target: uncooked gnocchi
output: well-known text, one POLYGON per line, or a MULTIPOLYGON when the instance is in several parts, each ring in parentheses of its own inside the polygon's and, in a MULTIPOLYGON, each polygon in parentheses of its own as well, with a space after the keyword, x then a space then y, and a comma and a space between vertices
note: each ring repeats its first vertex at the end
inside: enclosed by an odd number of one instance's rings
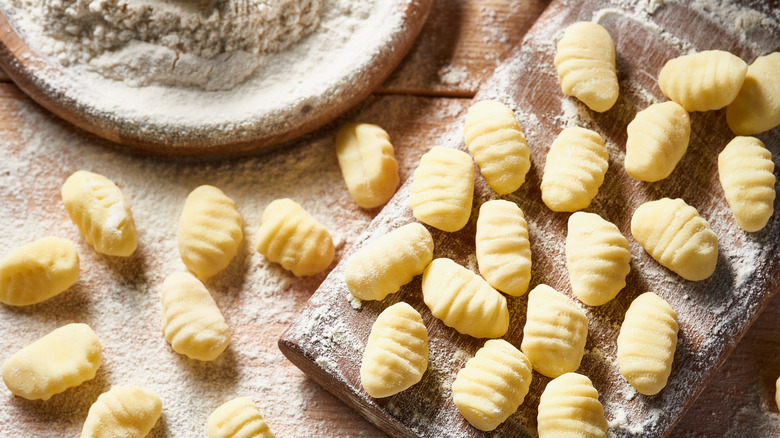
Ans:
POLYGON ((469 109, 465 120, 464 133, 465 142, 490 187, 499 194, 506 194, 514 192, 524 183, 526 175, 530 167, 530 151, 527 145, 525 136, 511 109, 498 101, 486 100, 472 105, 469 109))
POLYGON ((584 351, 588 330, 588 320, 583 310, 576 305, 574 301, 547 285, 541 284, 529 292, 527 316, 523 331, 524 335, 521 345, 522 352, 528 357, 536 371, 548 377, 555 378, 565 373, 574 371, 579 367, 584 351))
POLYGON ((78 254, 74 245, 70 240, 49 236, 21 246, 17 248, 0 261, 0 302, 8 305, 23 306, 34 304, 44 301, 66 290, 77 281, 80 271, 78 254))
POLYGON ((361 383, 370 397, 381 398, 391 396, 407 389, 420 381, 428 366, 428 332, 419 313, 407 303, 399 302, 385 309, 377 318, 372 327, 362 358, 360 370, 361 383))
POLYGON ((207 430, 208 438, 276 438, 270 429, 264 420, 257 406, 252 400, 247 397, 239 397, 225 403, 220 406, 208 417, 207 424, 207 430))
POLYGON ((226 267, 237 253, 243 237, 242 220, 234 201, 217 188, 209 185, 203 185, 193 190, 187 197, 178 225, 177 236, 179 252, 184 265, 200 279, 206 279, 218 273, 226 267))
POLYGON ((537 419, 538 434, 540 438, 606 438, 608 423, 604 415, 603 407, 598 398, 598 392, 593 386, 589 378, 577 373, 566 373, 549 382, 542 393, 539 403, 537 419))
POLYGON ((262 223, 258 232, 259 241, 257 247, 258 252, 264 255, 269 261, 278 263, 298 277, 318 274, 327 268, 332 262, 335 250, 331 236, 325 227, 293 200, 285 198, 272 201, 265 209, 261 219, 262 223))
POLYGON ((508 331, 509 317, 506 298, 493 288, 478 275, 446 258, 433 259, 425 271, 422 280, 422 289, 424 301, 433 315, 458 332, 479 338, 496 338, 504 335, 508 331))
POLYGON ((388 295, 396 292, 405 284, 410 282, 416 275, 420 275, 433 258, 434 243, 430 232, 421 224, 414 222, 405 225, 388 233, 369 243, 354 253, 347 259, 344 269, 344 276, 347 287, 351 294, 357 298, 365 300, 382 300, 388 295))
POLYGON ((135 250, 137 246, 136 228, 131 211, 121 191, 112 181, 101 175, 92 172, 80 170, 72 174, 62 186, 61 195, 66 209, 72 221, 79 229, 86 242, 94 247, 98 253, 114 256, 130 256, 135 250))
POLYGON ((531 276, 532 257, 527 224, 522 211, 514 202, 503 200, 491 200, 482 204, 479 210, 476 233, 476 257, 480 273, 490 285, 500 291, 513 296, 522 296, 527 291, 531 276))
POLYGON ((554 62, 558 75, 558 79, 564 94, 576 97, 594 111, 601 112, 609 110, 617 100, 619 92, 615 63, 615 45, 607 30, 595 23, 589 22, 578 22, 569 26, 557 46, 557 50, 554 62))
POLYGON ((473 426, 482 431, 492 431, 518 410, 528 392, 532 377, 532 365, 528 358, 509 342, 501 339, 491 339, 486 342, 458 373, 452 385, 453 400, 462 416, 473 426))
POLYGON ((558 212, 571 212, 588 207, 592 199, 596 196, 601 185, 608 167, 608 154, 603 138, 595 132, 581 127, 571 127, 563 130, 554 141, 548 152, 541 185, 542 197, 543 202, 552 210, 558 212))
POLYGON ((471 157, 466 153, 459 150, 437 146, 422 156, 418 167, 413 174, 413 179, 410 189, 409 204, 413 212, 414 217, 426 224, 446 232, 454 232, 464 227, 468 221, 472 208, 474 185, 474 166, 471 157))
POLYGON ((716 110, 729 105, 736 97, 742 85, 747 73, 747 64, 738 57, 728 52, 717 50, 711 50, 688 55, 684 55, 667 61, 658 76, 658 85, 665 96, 681 105, 687 112, 716 110))
POLYGON ((360 207, 367 208, 377 207, 387 202, 395 192, 400 180, 397 163, 388 133, 379 126, 366 123, 347 123, 338 130, 336 141, 336 151, 339 165, 349 193, 353 199, 360 207))
POLYGON ((690 118, 686 110, 676 102, 670 101, 654 104, 636 114, 635 119, 627 126, 628 136, 626 145, 625 168, 628 174, 637 179, 648 182, 656 182, 669 176, 672 172, 687 150, 691 131, 690 118))
POLYGON ((775 52, 769 55, 759 57, 748 67, 746 77, 739 92, 733 102, 728 105, 726 113, 727 124, 736 135, 752 135, 772 129, 780 124, 780 74, 780 52, 775 52))
POLYGON ((724 150, 718 155, 718 171, 720 181, 730 208, 739 226, 746 231, 751 232, 758 231, 764 228, 773 213, 773 205, 776 194, 775 187, 774 164, 771 153, 759 139, 752 137, 737 137, 728 143, 724 150))
POLYGON ((708 224, 699 214, 697 210, 680 199, 663 198, 659 200, 647 202, 639 206, 634 213, 631 222, 631 231, 634 237, 651 256, 662 265, 688 280, 696 281, 705 279, 714 273, 718 256, 718 246, 717 237, 708 224))
POLYGON ((72 323, 56 329, 15 353, 2 366, 2 377, 5 384, 13 394, 31 400, 47 400, 53 396, 94 378, 102 360, 102 348, 96 334, 86 323, 72 323))
POLYGON ((136 386, 113 386, 108 392, 101 394, 89 409, 80 438, 133 437, 141 438, 146 436, 154 426, 162 414, 162 401, 157 395, 150 391, 136 386))

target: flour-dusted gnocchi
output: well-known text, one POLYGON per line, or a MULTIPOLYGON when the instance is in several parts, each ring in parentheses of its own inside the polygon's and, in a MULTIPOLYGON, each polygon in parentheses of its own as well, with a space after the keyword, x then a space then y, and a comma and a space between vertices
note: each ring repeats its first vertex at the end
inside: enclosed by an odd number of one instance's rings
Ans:
POLYGON ((588 207, 592 199, 596 196, 601 185, 608 167, 608 154, 603 138, 596 132, 580 127, 571 127, 563 130, 554 141, 548 152, 541 185, 542 197, 543 202, 552 210, 558 212, 570 212, 588 207))
POLYGON ((574 371, 579 367, 584 351, 588 330, 588 320, 583 310, 576 305, 574 301, 547 285, 541 284, 529 292, 527 316, 523 331, 524 335, 521 345, 521 350, 530 360, 535 370, 548 377, 555 378, 565 373, 574 371))
POLYGON ((658 76, 658 85, 665 96, 681 105, 687 112, 716 110, 725 107, 735 99, 742 85, 747 73, 747 64, 738 57, 728 52, 716 50, 711 50, 688 55, 684 55, 667 61, 658 76))
POLYGON ((686 152, 689 142, 691 127, 690 118, 686 110, 676 102, 669 101, 654 104, 636 114, 635 119, 627 126, 628 136, 626 145, 625 168, 629 175, 642 181, 655 182, 668 177, 686 152))
POLYGON ((372 208, 377 207, 387 202, 395 192, 400 180, 397 163, 388 133, 379 126, 366 123, 347 123, 338 130, 336 141, 336 151, 339 165, 348 190, 354 201, 363 208, 372 208))
POLYGON ((697 210, 680 199, 663 198, 659 200, 647 202, 638 207, 632 216, 631 231, 634 237, 651 256, 662 265, 686 279, 696 281, 708 278, 715 270, 718 254, 718 246, 717 237, 708 224, 699 214, 697 210))
POLYGON ((626 285, 625 279, 630 270, 630 262, 631 256, 627 240, 614 224, 593 213, 575 212, 568 219, 568 231, 565 244, 566 259, 573 294, 582 302, 591 306, 600 306, 613 299, 626 285))
POLYGON ((86 323, 71 323, 56 329, 15 353, 2 365, 2 377, 5 384, 13 394, 31 400, 47 400, 53 396, 94 378, 102 360, 102 347, 95 333, 86 323))
POLYGON ((492 287, 513 296, 520 296, 526 293, 530 281, 532 258, 527 224, 522 211, 514 202, 503 200, 491 200, 482 204, 479 210, 476 233, 476 257, 480 273, 492 287))
POLYGON ((773 207, 775 196, 775 188, 774 164, 771 153, 759 139, 752 137, 737 137, 728 143, 724 150, 718 155, 718 168, 719 178, 724 191, 726 199, 739 226, 746 231, 751 232, 758 231, 764 228, 773 213, 773 207))
POLYGON ((779 410, 780 408, 780 378, 779 376, 776 382, 776 386, 775 401, 778 408, 779 410))
POLYGON ((490 187, 499 194, 506 194, 514 192, 524 183, 526 175, 530 167, 530 151, 527 145, 525 136, 512 110, 500 102, 491 100, 484 100, 473 105, 469 108, 465 121, 464 132, 465 142, 490 187))
POLYGON ((453 400, 459 411, 471 425, 482 431, 492 431, 502 423, 519 408, 528 392, 532 377, 532 365, 528 358, 509 342, 501 339, 491 339, 486 342, 458 373, 452 385, 453 400))
POLYGON ((207 424, 207 430, 208 438, 276 438, 270 429, 264 420, 256 404, 249 397, 238 397, 221 405, 208 417, 207 424))
POLYGON ((157 395, 150 391, 136 386, 113 386, 108 392, 101 394, 89 409, 80 438, 134 437, 141 438, 146 436, 154 426, 162 414, 162 401, 157 395))
POLYGON ((44 301, 66 290, 77 281, 80 271, 78 254, 74 245, 70 240, 51 236, 45 237, 17 248, 0 261, 0 302, 8 305, 23 306, 34 304, 44 301))
POLYGON ((187 197, 178 225, 177 236, 179 252, 184 265, 199 278, 205 279, 218 273, 226 267, 237 253, 241 242, 243 240, 242 219, 237 210, 235 202, 219 189, 209 185, 204 185, 196 188, 187 197))
POLYGON ((652 292, 646 292, 635 299, 626 312, 617 340, 617 358, 621 373, 638 392, 647 395, 655 395, 665 387, 670 374, 677 341, 678 326, 676 314, 667 302, 652 292))
POLYGON ((446 258, 433 259, 425 271, 422 280, 422 289, 424 301, 434 316, 442 320, 444 324, 464 334, 479 338, 496 338, 504 335, 508 331, 509 317, 506 298, 493 288, 478 275, 446 258))
POLYGON ((733 102, 728 105, 726 113, 727 124, 736 135, 752 135, 772 129, 780 124, 780 74, 780 52, 775 52, 769 55, 759 57, 748 67, 746 77, 739 92, 733 102))
POLYGON ((557 50, 554 62, 558 75, 558 79, 564 94, 576 97, 594 111, 601 112, 609 110, 617 100, 619 91, 615 62, 615 45, 607 30, 595 23, 589 22, 578 22, 569 26, 557 46, 557 50))
POLYGON ((264 255, 269 261, 277 263, 297 276, 305 276, 317 274, 326 269, 332 262, 335 250, 331 236, 325 227, 293 200, 285 198, 272 201, 265 209, 261 219, 262 223, 258 232, 259 241, 257 247, 258 252, 264 255))
POLYGON ((407 303, 399 302, 385 309, 374 322, 363 355, 360 370, 361 384, 371 397, 380 398, 391 396, 407 389, 420 381, 428 366, 428 332, 419 313, 407 303))
POLYGON ((561 375, 548 383, 541 395, 538 408, 537 423, 539 438, 606 438, 608 423, 604 415, 603 407, 598 398, 598 392, 588 377, 574 372, 561 375))
POLYGON ((410 282, 416 275, 420 275, 433 258, 434 243, 430 232, 421 224, 414 222, 405 225, 392 231, 369 243, 354 253, 347 259, 344 269, 344 276, 347 287, 351 294, 357 298, 365 300, 382 300, 388 295, 396 292, 405 284, 410 282))
POLYGON ((93 246, 98 253, 114 256, 130 256, 135 250, 137 246, 137 236, 135 224, 130 208, 121 191, 112 181, 101 175, 87 171, 81 170, 72 174, 63 185, 61 191, 63 202, 73 223, 77 225, 86 242, 93 246))
POLYGON ((173 350, 190 358, 205 361, 215 360, 226 348, 230 339, 229 329, 221 312, 207 289, 199 280, 189 273, 180 272, 169 275, 163 283, 161 296, 162 312, 161 317, 163 334, 167 342, 171 344, 173 350))
POLYGON ((466 153, 459 150, 437 146, 422 156, 418 167, 413 174, 413 179, 410 189, 409 205, 412 209, 414 217, 426 224, 441 230, 449 232, 460 230, 468 221, 472 208, 474 185, 474 166, 471 157, 466 153))

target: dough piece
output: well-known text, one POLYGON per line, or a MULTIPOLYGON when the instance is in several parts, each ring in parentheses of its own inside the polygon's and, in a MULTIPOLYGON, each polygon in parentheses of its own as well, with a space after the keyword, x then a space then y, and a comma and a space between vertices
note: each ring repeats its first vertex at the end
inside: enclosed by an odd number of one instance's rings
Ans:
POLYGON ((524 134, 511 109, 499 102, 490 100, 485 100, 472 105, 469 109, 465 121, 464 131, 465 143, 473 156, 489 186, 499 194, 506 194, 514 192, 524 183, 526 175, 530 167, 530 152, 524 134))
POLYGON ((364 300, 382 300, 388 295, 396 292, 405 284, 409 283, 416 275, 420 275, 433 258, 434 243, 430 232, 421 224, 414 222, 405 225, 392 231, 369 243, 354 253, 348 258, 344 268, 344 276, 347 287, 354 297, 364 300))
POLYGON ((385 309, 377 318, 372 327, 362 359, 360 371, 361 384, 370 396, 380 398, 391 396, 407 389, 420 381, 428 366, 428 332, 419 313, 407 303, 399 302, 385 309))
POLYGON ((686 110, 676 102, 669 101, 654 104, 639 112, 628 126, 628 137, 626 145, 625 168, 628 174, 637 179, 648 182, 654 182, 664 179, 670 175, 687 150, 691 129, 690 118, 686 110))
POLYGON ((476 257, 480 273, 492 287, 513 296, 521 296, 526 293, 531 277, 532 256, 527 225, 522 211, 514 202, 503 200, 491 200, 482 204, 479 211, 476 233, 476 257))
POLYGON ((276 438, 264 420, 257 406, 252 400, 247 397, 239 397, 225 403, 219 407, 208 417, 207 426, 208 438, 276 438))
POLYGON ((2 377, 5 384, 13 394, 29 400, 47 400, 53 396, 94 378, 102 360, 102 348, 96 334, 86 323, 72 323, 56 329, 15 353, 2 366, 2 377))
POLYGON ((0 261, 0 302, 8 305, 23 306, 34 304, 44 301, 66 290, 77 281, 80 271, 78 254, 74 245, 70 240, 56 237, 45 237, 17 248, 0 261))
POLYGON ((696 281, 706 279, 714 273, 718 255, 718 246, 717 237, 694 207, 690 206, 681 199, 664 198, 656 201, 647 202, 638 207, 632 216, 631 231, 634 237, 651 256, 662 265, 688 280, 696 281))
POLYGON ((532 365, 528 358, 509 342, 501 339, 491 339, 486 342, 458 373, 452 385, 452 391, 454 402, 463 417, 473 426, 482 431, 492 431, 502 423, 519 408, 528 392, 532 377, 532 365))
POLYGON ((422 289, 424 301, 434 316, 442 320, 444 324, 464 334, 479 338, 496 338, 504 335, 508 331, 509 316, 506 299, 479 276, 467 269, 446 258, 439 258, 432 261, 424 272, 422 280, 422 289))
POLYGON ((747 64, 735 55, 724 51, 712 50, 681 56, 667 61, 658 76, 658 85, 665 96, 681 105, 687 112, 716 110, 729 105, 736 97, 742 85, 747 73, 747 64))
POLYGON ((338 130, 336 141, 336 151, 339 165, 350 195, 359 206, 365 208, 373 208, 384 204, 392 197, 395 192, 400 180, 397 163, 388 133, 376 125, 365 123, 347 123, 338 130))
POLYGON ((428 225, 447 232, 454 232, 464 227, 468 221, 472 208, 474 185, 474 168, 472 159, 467 153, 454 149, 436 146, 421 157, 420 163, 413 175, 413 179, 410 189, 409 203, 415 218, 428 225))
POLYGON ((78 228, 87 243, 93 246, 98 253, 113 256, 130 256, 135 250, 137 246, 136 228, 130 208, 121 191, 112 181, 101 175, 87 171, 81 170, 72 174, 62 186, 61 195, 66 209, 72 221, 78 228))
POLYGON ((738 135, 752 135, 772 129, 780 124, 780 73, 780 52, 776 52, 758 58, 748 67, 746 77, 739 92, 733 102, 728 105, 726 115, 727 122, 732 131, 738 135))
POLYGON ((113 386, 109 391, 100 395, 90 408, 81 433, 81 438, 136 437, 145 437, 152 429, 162 414, 162 400, 152 392, 136 386, 113 386))
POLYGON ((170 343, 174 351, 190 358, 205 361, 215 360, 226 348, 230 339, 229 329, 219 308, 204 285, 196 278, 188 273, 181 272, 169 275, 162 284, 162 330, 166 341, 170 343))
POLYGON ((719 178, 724 191, 726 199, 739 226, 746 231, 751 232, 758 231, 765 227, 773 213, 773 207, 775 196, 775 185, 774 166, 771 153, 760 140, 753 137, 735 137, 718 156, 718 168, 719 178))
POLYGON ((278 263, 298 277, 318 274, 329 267, 334 257, 334 245, 330 234, 324 226, 293 200, 285 198, 272 201, 265 209, 262 216, 260 228, 258 232, 259 240, 257 248, 258 252, 264 255, 269 261, 278 263))
POLYGON ((561 85, 563 94, 573 96, 583 102, 591 109, 597 112, 603 112, 609 110, 614 104, 618 98, 619 90, 615 64, 615 45, 607 30, 595 23, 589 22, 578 22, 569 26, 557 46, 557 50, 554 62, 558 75, 558 80, 561 85))
POLYGON ((663 299, 651 292, 646 292, 635 299, 626 312, 617 340, 617 358, 621 373, 636 390, 645 395, 655 395, 665 387, 670 374, 677 341, 678 326, 676 313, 663 299))
POLYGON ((608 167, 608 154, 603 138, 595 132, 584 128, 576 127, 571 127, 563 130, 554 141, 549 150, 547 157, 541 184, 542 200, 552 210, 558 212, 571 212, 588 207, 592 199, 596 196, 601 185, 608 167))
POLYGON ((779 410, 780 408, 780 376, 776 382, 776 391, 775 398, 776 404, 778 407, 779 410))
POLYGON ((573 294, 581 301, 590 306, 600 306, 613 299, 626 285, 625 279, 630 270, 631 255, 627 239, 614 224, 593 213, 575 212, 568 219, 568 232, 565 245, 567 264, 573 294))
POLYGON ((547 285, 540 284, 529 293, 527 317, 523 332, 524 336, 521 345, 521 350, 531 361, 535 370, 548 377, 555 378, 565 373, 574 371, 579 368, 584 351, 588 330, 588 320, 583 310, 576 305, 574 301, 547 285))
POLYGON ((218 273, 226 267, 237 253, 243 237, 242 224, 242 219, 237 210, 235 202, 216 187, 204 185, 195 189, 188 195, 179 221, 177 235, 179 251, 184 265, 200 279, 206 279, 218 273))
POLYGON ((540 397, 537 420, 539 438, 605 438, 608 427, 608 423, 604 415, 603 407, 598 398, 598 392, 593 386, 589 378, 577 373, 568 373, 556 378, 548 383, 540 397))

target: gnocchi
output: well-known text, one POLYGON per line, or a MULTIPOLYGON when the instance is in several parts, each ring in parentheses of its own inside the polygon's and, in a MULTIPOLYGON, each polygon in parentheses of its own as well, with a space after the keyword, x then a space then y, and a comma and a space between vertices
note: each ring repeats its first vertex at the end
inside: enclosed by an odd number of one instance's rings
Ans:
POLYGON ((742 85, 747 73, 747 64, 735 55, 724 51, 710 50, 688 55, 684 55, 667 61, 661 70, 658 77, 658 85, 665 96, 681 105, 687 112, 716 110, 725 107, 735 99, 742 85))
POLYGON ((751 137, 737 137, 728 143, 724 150, 718 155, 718 172, 721 185, 724 191, 727 202, 739 226, 746 231, 751 232, 758 231, 765 227, 773 213, 773 205, 776 194, 775 187, 774 164, 771 153, 758 138, 751 137))
POLYGON ((207 423, 207 430, 208 438, 276 438, 270 429, 264 420, 257 406, 252 400, 247 397, 238 397, 227 402, 218 407, 208 418, 207 423))
POLYGON ((527 225, 522 211, 514 202, 503 200, 491 200, 482 204, 479 210, 476 233, 476 257, 480 273, 490 285, 500 291, 513 296, 521 296, 526 293, 531 277, 532 256, 527 225))
POLYGON ((687 111, 675 101, 654 104, 639 112, 628 126, 628 137, 626 145, 625 168, 628 174, 637 179, 648 182, 654 182, 664 179, 670 175, 687 150, 691 132, 690 118, 687 111))
POLYGON ((759 57, 748 67, 745 79, 735 99, 728 106, 726 112, 726 119, 729 126, 736 135, 752 135, 772 129, 780 124, 780 77, 777 73, 780 69, 780 51, 768 55, 759 57))
POLYGON ((71 240, 49 236, 21 246, 17 248, 0 261, 0 302, 8 305, 23 306, 39 303, 53 297, 66 290, 77 281, 80 271, 78 254, 74 245, 71 240))
POLYGON ((377 207, 387 202, 395 192, 400 180, 397 163, 388 133, 379 126, 366 123, 347 123, 338 130, 336 141, 336 150, 339 166, 351 197, 360 207, 367 208, 377 207))
POLYGON ((568 437, 575 438, 606 438, 608 423, 604 415, 603 407, 598 398, 598 393, 587 376, 572 372, 564 374, 550 381, 542 392, 539 403, 537 419, 538 432, 539 438, 547 438, 551 437, 562 438, 568 437))
POLYGON ((136 386, 113 386, 108 392, 101 394, 89 409, 80 438, 127 437, 145 437, 156 424, 162 413, 162 401, 157 395, 150 391, 136 386))

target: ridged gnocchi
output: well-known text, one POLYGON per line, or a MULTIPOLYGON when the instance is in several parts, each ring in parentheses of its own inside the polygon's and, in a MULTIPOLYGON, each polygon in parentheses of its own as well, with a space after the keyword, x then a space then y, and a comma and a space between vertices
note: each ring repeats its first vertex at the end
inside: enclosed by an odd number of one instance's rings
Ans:
POLYGON ((478 338, 496 338, 504 335, 508 331, 509 317, 506 298, 493 288, 479 276, 448 258, 437 258, 432 261, 423 273, 422 288, 424 301, 434 316, 459 332, 478 338))
POLYGON ((21 246, 17 248, 0 261, 0 302, 8 305, 23 306, 39 303, 53 297, 66 290, 77 281, 80 273, 79 256, 73 243, 67 239, 49 236, 21 246))
POLYGON ((436 146, 422 156, 418 167, 414 172, 410 191, 409 204, 413 212, 414 217, 426 224, 446 232, 454 232, 464 227, 468 221, 472 207, 474 187, 474 167, 472 159, 467 153, 458 150, 440 146, 436 146))
POLYGON ((625 279, 630 270, 630 262, 631 256, 627 239, 614 224, 593 213, 575 212, 569 217, 565 248, 567 266, 573 294, 581 301, 590 306, 600 306, 613 299, 626 285, 625 279))
POLYGON ((615 45, 607 30, 595 23, 589 22, 577 22, 567 28, 557 46, 557 50, 554 62, 563 94, 576 97, 594 111, 601 112, 609 110, 617 100, 619 91, 615 62, 615 45))
POLYGON ((621 373, 636 390, 645 395, 655 395, 666 386, 676 348, 678 327, 676 314, 667 302, 652 292, 646 292, 635 299, 628 308, 617 339, 617 358, 621 373))
POLYGON ((331 236, 327 229, 318 221, 293 200, 285 198, 272 201, 265 209, 262 215, 260 228, 258 232, 259 241, 257 247, 258 252, 266 257, 269 261, 278 263, 298 277, 318 274, 327 268, 332 262, 335 250, 331 236))
POLYGON ((490 200, 481 205, 478 215, 475 241, 476 245, 476 257, 480 273, 493 288, 513 296, 521 296, 526 293, 531 277, 532 256, 527 225, 522 210, 513 202, 505 200, 490 200))
POLYGON ((658 85, 665 96, 681 105, 687 112, 716 110, 725 107, 735 99, 742 85, 747 73, 747 64, 738 57, 728 52, 717 50, 711 50, 683 56, 668 60, 658 75, 658 85))
POLYGON ((120 189, 109 179, 99 174, 83 170, 79 170, 71 175, 62 186, 61 195, 66 209, 72 221, 79 229, 86 242, 94 247, 98 253, 114 256, 131 256, 137 247, 137 234, 134 220, 130 209, 120 189))
POLYGON ((162 312, 162 330, 166 341, 170 343, 173 350, 190 358, 205 361, 215 360, 226 348, 230 339, 229 329, 219 308, 204 285, 196 278, 188 273, 181 272, 169 275, 163 283, 161 296, 162 312))
POLYGON ((200 279, 206 279, 218 273, 226 267, 238 252, 239 246, 243 239, 242 220, 234 201, 217 188, 209 185, 202 185, 193 190, 187 197, 178 225, 177 236, 179 252, 184 265, 200 279))
POLYGON ((563 130, 552 143, 547 156, 541 184, 542 200, 550 209, 556 212, 571 212, 588 207, 591 201, 597 194, 599 188, 602 184, 608 167, 608 154, 603 138, 596 132, 580 127, 571 127, 563 130))
POLYGON ((758 231, 765 227, 773 213, 773 205, 776 194, 775 187, 774 164, 771 153, 759 139, 752 137, 737 137, 728 143, 724 150, 718 155, 718 172, 721 185, 730 208, 739 226, 746 231, 751 232, 758 231))
POLYGON ((264 420, 256 404, 249 397, 238 397, 221 405, 208 417, 207 424, 207 430, 208 438, 276 438, 270 429, 264 420))
POLYGON ((625 168, 628 174, 637 179, 648 182, 656 182, 669 176, 672 172, 687 150, 689 142, 691 129, 690 118, 687 111, 675 101, 654 104, 636 114, 635 119, 627 126, 628 136, 626 145, 625 168))
POLYGON ((539 403, 537 419, 537 425, 539 438, 606 438, 608 423, 604 415, 602 403, 598 400, 598 392, 593 386, 589 378, 577 373, 566 373, 549 382, 542 393, 539 403))
POLYGON ((588 330, 588 320, 583 310, 576 305, 574 301, 551 287, 541 283, 529 292, 527 316, 523 331, 524 335, 521 345, 521 350, 531 362, 535 370, 548 377, 554 378, 566 373, 574 371, 579 367, 583 356, 588 330))
POLYGON ((419 313, 407 303, 399 302, 385 309, 377 318, 372 327, 362 358, 360 370, 361 385, 371 397, 380 398, 391 396, 407 389, 420 381, 428 366, 428 332, 419 313))
POLYGON ((379 126, 366 123, 349 123, 342 126, 337 133, 336 144, 336 151, 339 165, 349 193, 353 199, 360 207, 367 208, 377 207, 387 202, 395 192, 400 180, 397 163, 388 133, 379 126))
POLYGON ((136 386, 113 386, 108 392, 101 394, 89 409, 80 438, 131 437, 145 437, 152 429, 162 414, 162 401, 157 395, 150 391, 136 386))
POLYGON ((2 365, 2 377, 5 384, 13 394, 29 400, 47 400, 53 396, 94 378, 102 362, 102 347, 95 333, 86 323, 71 323, 56 329, 15 353, 2 365))
POLYGON ((708 224, 699 214, 697 210, 680 199, 663 198, 659 200, 647 202, 639 206, 634 213, 631 222, 631 231, 634 237, 651 256, 662 265, 688 280, 696 281, 706 279, 714 273, 718 256, 718 246, 717 237, 708 224))
POLYGON ((482 431, 492 431, 502 423, 519 408, 528 392, 532 377, 532 365, 528 358, 509 342, 501 339, 491 339, 486 342, 458 373, 452 385, 453 400, 462 416, 473 426, 482 431))
POLYGON ((465 119, 464 132, 465 142, 490 187, 499 194, 506 194, 514 192, 524 183, 526 175, 530 167, 530 152, 525 137, 513 111, 505 105, 497 101, 485 100, 472 105, 469 109, 465 119))
POLYGON ((365 300, 382 300, 388 295, 396 292, 405 284, 410 282, 416 275, 420 275, 433 258, 434 243, 430 232, 421 224, 415 222, 407 224, 392 231, 369 243, 354 253, 347 259, 344 269, 344 276, 347 287, 351 294, 357 298, 365 300))
POLYGON ((759 57, 748 67, 745 79, 739 92, 734 100, 728 106, 726 112, 726 120, 731 130, 738 135, 752 135, 772 129, 780 124, 780 75, 776 72, 780 71, 780 51, 768 55, 759 57))

